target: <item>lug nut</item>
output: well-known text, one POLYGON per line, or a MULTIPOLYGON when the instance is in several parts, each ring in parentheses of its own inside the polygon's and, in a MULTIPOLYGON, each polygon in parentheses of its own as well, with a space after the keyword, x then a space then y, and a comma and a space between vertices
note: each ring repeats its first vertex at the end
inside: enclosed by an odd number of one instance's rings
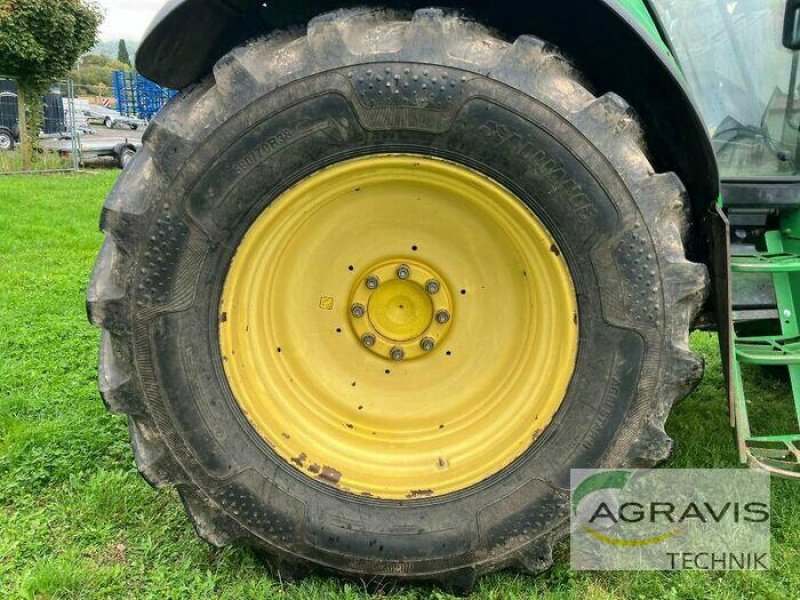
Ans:
POLYGON ((420 346, 424 352, 428 353, 434 350, 435 346, 435 341, 431 338, 425 338, 421 341, 420 346))
POLYGON ((365 313, 365 309, 363 305, 359 304, 356 304, 351 307, 351 313, 354 317, 359 319, 364 317, 365 313))
POLYGON ((397 274, 398 278, 402 280, 406 280, 410 278, 411 274, 409 267, 405 265, 401 265, 397 270, 397 274))
POLYGON ((365 347, 370 348, 374 347, 376 342, 376 337, 370 334, 365 334, 362 338, 362 342, 365 347))
POLYGON ((443 311, 438 312, 436 315, 436 319, 438 323, 443 325, 449 322, 450 318, 451 318, 449 313, 448 312, 443 310, 443 311))
POLYGON ((431 280, 426 283, 426 288, 429 294, 433 295, 437 294, 440 290, 441 286, 439 282, 435 280, 431 280))
POLYGON ((400 347, 396 347, 391 350, 390 356, 392 360, 398 362, 404 360, 405 356, 405 352, 400 347))
POLYGON ((375 290, 379 287, 380 283, 379 279, 375 276, 371 276, 366 279, 365 283, 367 288, 371 290, 375 290))

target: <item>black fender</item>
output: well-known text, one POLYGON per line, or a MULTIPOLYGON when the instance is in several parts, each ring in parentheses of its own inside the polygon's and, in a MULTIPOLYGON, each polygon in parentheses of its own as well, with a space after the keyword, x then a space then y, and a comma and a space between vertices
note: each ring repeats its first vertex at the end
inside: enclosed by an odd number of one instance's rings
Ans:
MULTIPOLYGON (((619 0, 531 0, 521 3, 510 0, 452 0, 441 2, 435 4, 461 9, 511 41, 522 34, 533 34, 557 46, 584 75, 593 91, 598 94, 613 91, 624 97, 637 111, 643 124, 648 152, 658 172, 674 171, 680 176, 689 193, 695 227, 689 246, 690 259, 708 263, 709 215, 719 196, 720 185, 717 164, 707 130, 676 63, 665 49, 621 5, 619 0)), ((303 26, 316 15, 341 8, 370 5, 406 10, 430 7, 431 1, 401 0, 364 1, 342 0, 270 0, 171 0, 157 16, 137 54, 137 67, 142 74, 164 86, 182 88, 197 81, 210 72, 216 61, 233 48, 252 38, 289 26, 303 26)))

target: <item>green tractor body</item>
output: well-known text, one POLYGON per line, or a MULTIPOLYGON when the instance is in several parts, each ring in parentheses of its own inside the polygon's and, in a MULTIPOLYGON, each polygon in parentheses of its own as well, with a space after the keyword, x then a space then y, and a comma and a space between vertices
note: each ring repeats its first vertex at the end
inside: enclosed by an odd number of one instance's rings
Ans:
MULTIPOLYGON (((742 463, 792 477, 797 476, 800 411, 796 346, 798 331, 796 312, 797 259, 797 200, 794 180, 798 174, 798 125, 796 107, 798 63, 796 32, 797 2, 738 3, 734 8, 722 3, 709 3, 708 10, 699 15, 683 2, 656 2, 683 70, 706 121, 717 158, 722 183, 720 204, 730 225, 727 256, 716 259, 727 267, 716 270, 730 275, 717 281, 717 323, 729 387, 731 418, 736 430, 742 463), (794 398, 786 398, 794 416, 789 431, 754 431, 750 424, 744 391, 743 364, 788 368, 794 398), (722 289, 731 286, 728 302, 722 289)), ((722 227, 716 233, 718 249, 722 244, 722 227)))
POLYGON ((171 0, 157 18, 136 57, 140 72, 160 84, 184 90, 149 126, 142 151, 122 176, 104 211, 102 226, 107 235, 89 292, 89 318, 104 329, 99 380, 109 409, 128 415, 138 468, 153 485, 176 485, 200 535, 217 546, 244 540, 288 573, 304 573, 309 563, 347 575, 436 581, 465 593, 480 575, 508 566, 534 575, 551 566, 553 545, 565 532, 570 468, 656 466, 673 448, 663 426, 671 407, 692 391, 702 374, 702 362, 687 346, 691 329, 717 329, 729 392, 728 404, 743 463, 791 478, 800 475, 800 115, 798 97, 800 2, 776 0, 663 0, 459 1, 437 10, 414 0, 292 2, 171 0), (745 364, 787 368, 795 397, 785 399, 794 417, 786 432, 751 428, 744 392, 745 364))

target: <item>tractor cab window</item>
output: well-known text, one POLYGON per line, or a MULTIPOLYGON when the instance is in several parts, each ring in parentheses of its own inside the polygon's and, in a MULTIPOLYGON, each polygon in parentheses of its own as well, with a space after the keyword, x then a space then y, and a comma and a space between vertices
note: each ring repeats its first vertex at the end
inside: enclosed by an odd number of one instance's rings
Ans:
POLYGON ((799 54, 784 48, 782 41, 786 0, 653 0, 679 61, 709 129, 723 178, 800 177, 800 80, 797 76, 799 54))

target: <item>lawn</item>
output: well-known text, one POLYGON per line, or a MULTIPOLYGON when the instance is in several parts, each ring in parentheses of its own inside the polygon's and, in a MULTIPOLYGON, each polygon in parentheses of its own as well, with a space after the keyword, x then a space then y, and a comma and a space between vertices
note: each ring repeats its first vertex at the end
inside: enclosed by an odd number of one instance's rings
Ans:
MULTIPOLYGON (((99 332, 86 324, 84 294, 101 237, 97 230, 99 210, 117 172, 97 172, 90 174, 0 178, 0 598, 107 598, 350 599, 371 597, 359 586, 321 577, 290 585, 269 575, 247 549, 214 550, 196 537, 173 490, 152 490, 137 474, 128 442, 125 419, 106 414, 96 388, 96 360, 99 332)), ((773 482, 773 569, 762 573, 643 573, 589 574, 572 572, 568 565, 568 548, 563 543, 557 550, 554 570, 537 579, 502 573, 482 580, 474 596, 479 599, 556 598, 731 598, 797 598, 800 591, 800 484, 778 480, 773 482)), ((713 335, 697 333, 692 344, 707 357, 707 377, 696 393, 676 409, 667 427, 677 446, 669 467, 734 467, 738 462, 725 411, 721 369, 713 335)), ((786 382, 752 370, 750 397, 765 403, 762 418, 768 420, 790 393, 786 382)), ((385 591, 398 599, 448 597, 430 587, 385 591)))

